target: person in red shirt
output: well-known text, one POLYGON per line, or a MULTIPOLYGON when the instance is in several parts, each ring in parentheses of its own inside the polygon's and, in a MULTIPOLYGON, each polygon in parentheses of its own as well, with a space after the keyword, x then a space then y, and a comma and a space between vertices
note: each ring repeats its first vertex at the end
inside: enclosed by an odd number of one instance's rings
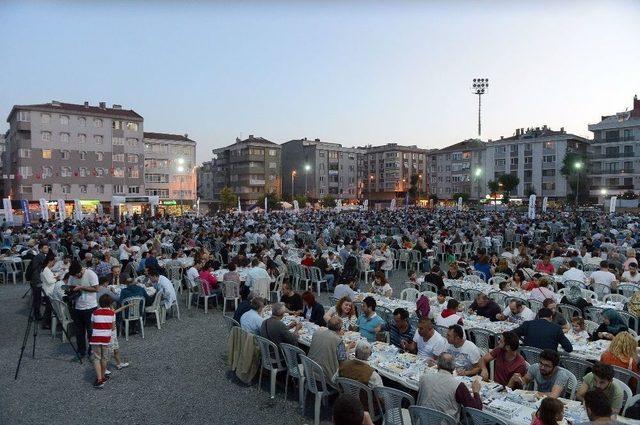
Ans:
POLYGON ((519 373, 522 377, 527 373, 526 360, 518 353, 519 343, 519 338, 514 332, 508 331, 502 333, 497 346, 481 359, 481 376, 485 381, 489 381, 489 363, 493 360, 495 360, 493 368, 494 372, 494 381, 502 385, 506 386, 514 374, 519 373))
POLYGON ((304 255, 304 257, 301 262, 301 264, 305 266, 310 267, 314 266, 315 260, 311 252, 307 250, 304 255))
POLYGON ((536 271, 550 275, 553 275, 555 271, 553 264, 551 264, 549 255, 545 255, 543 258, 542 262, 541 262, 536 265, 536 271))
POLYGON ((205 264, 202 268, 199 273, 199 277, 202 282, 204 294, 210 294, 213 290, 217 289, 218 285, 217 278, 212 272, 214 266, 213 261, 209 260, 205 264))
POLYGON ((99 308, 94 310, 91 317, 92 329, 92 333, 89 341, 92 347, 93 359, 93 363, 96 374, 96 380, 93 387, 102 388, 106 380, 105 373, 109 357, 109 347, 111 342, 112 330, 115 325, 115 311, 111 308, 112 300, 108 294, 103 294, 99 300, 99 308))

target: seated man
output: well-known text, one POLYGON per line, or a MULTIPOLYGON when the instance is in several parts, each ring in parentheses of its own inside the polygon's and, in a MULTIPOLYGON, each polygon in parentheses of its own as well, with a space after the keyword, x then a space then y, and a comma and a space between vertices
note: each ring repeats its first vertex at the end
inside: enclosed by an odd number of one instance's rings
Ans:
POLYGON ((540 354, 539 363, 530 365, 526 374, 522 377, 518 372, 513 375, 508 385, 511 389, 522 388, 535 381, 539 395, 543 396, 547 396, 555 398, 562 397, 569 385, 571 374, 568 370, 558 366, 560 359, 559 355, 555 350, 546 349, 540 354))
POLYGON ((348 284, 342 284, 344 283, 339 284, 335 287, 333 297, 337 299, 341 299, 342 297, 347 296, 352 302, 355 298, 356 294, 355 290, 357 287, 357 279, 348 280, 348 284))
POLYGON ((613 381, 614 373, 612 366, 601 362, 596 362, 593 367, 591 372, 584 376, 583 382, 576 392, 576 400, 584 401, 586 392, 596 389, 602 390, 609 400, 613 412, 618 414, 622 408, 624 391, 613 381))
POLYGON ((341 394, 336 400, 333 406, 332 417, 332 425, 373 425, 373 423, 368 412, 364 411, 360 400, 353 396, 346 394, 341 394))
POLYGON ((457 373, 460 376, 473 376, 478 374, 481 369, 480 365, 481 353, 477 346, 470 341, 465 339, 464 330, 460 325, 455 324, 449 327, 447 334, 447 342, 449 343, 446 352, 453 356, 457 373))
POLYGON ((565 335, 561 326, 552 322, 552 311, 547 308, 541 308, 538 313, 538 319, 527 321, 523 323, 513 331, 518 335, 523 337, 524 345, 544 349, 557 350, 559 343, 565 351, 570 353, 573 349, 572 345, 565 335))
POLYGON ((370 342, 376 342, 376 333, 381 331, 385 322, 381 317, 377 315, 375 311, 377 303, 373 297, 368 296, 363 300, 362 307, 362 314, 358 317, 357 324, 360 334, 370 342))
POLYGON ((251 309, 250 296, 250 289, 245 286, 241 286, 239 293, 241 300, 236 309, 234 313, 233 319, 239 323, 242 315, 251 309))
POLYGON ((293 345, 297 345, 298 331, 302 326, 299 322, 293 322, 287 327, 282 321, 287 309, 282 303, 279 302, 272 305, 272 316, 262 322, 260 330, 260 336, 268 339, 278 345, 281 343, 285 343, 293 345), (292 328, 296 328, 293 333, 288 330, 292 328))
POLYGON ((481 294, 476 297, 473 303, 469 306, 470 311, 480 316, 488 318, 492 321, 497 321, 497 315, 503 312, 499 305, 485 294, 481 294))
POLYGON ((417 354, 419 357, 426 358, 428 364, 431 365, 435 364, 436 360, 441 354, 447 350, 448 346, 445 338, 435 331, 432 321, 426 317, 421 317, 418 324, 418 328, 413 336, 412 340, 402 340, 401 348, 411 353, 417 354))
POLYGON ((585 422, 577 425, 598 424, 607 424, 611 425, 620 423, 611 419, 613 412, 610 401, 602 390, 598 389, 594 389, 587 392, 584 396, 584 406, 590 422, 585 422))
POLYGON ((268 273, 265 268, 260 267, 260 260, 256 257, 254 257, 251 262, 251 267, 246 273, 246 278, 245 285, 251 288, 254 283, 257 279, 271 279, 268 273))
POLYGON ((156 290, 162 294, 162 298, 164 305, 165 309, 170 309, 172 305, 177 303, 177 297, 174 286, 170 280, 164 275, 160 275, 158 269, 150 269, 148 276, 156 290))
POLYGON ((335 377, 343 377, 357 381, 369 386, 371 388, 383 386, 382 380, 379 374, 369 365, 367 361, 371 355, 372 351, 371 346, 368 342, 361 341, 357 343, 355 350, 355 359, 344 361, 339 367, 333 380, 335 381, 335 377))
POLYGON ((393 312, 394 322, 387 324, 385 328, 389 333, 390 337, 390 343, 402 349, 402 341, 412 341, 414 331, 409 321, 409 314, 407 310, 403 308, 398 308, 393 312))
POLYGON ((313 334, 312 340, 309 348, 308 357, 316 362, 322 367, 329 384, 332 384, 331 378, 333 377, 342 363, 347 360, 347 349, 340 335, 342 328, 342 322, 339 317, 333 316, 327 323, 327 328, 321 327, 313 334))
POLYGON ((247 331, 254 334, 258 334, 261 327, 263 321, 262 314, 264 307, 264 303, 262 299, 258 297, 254 297, 251 301, 251 309, 242 315, 240 319, 240 324, 243 330, 247 331))
POLYGON ((522 356, 518 351, 519 345, 519 340, 517 335, 513 332, 503 332, 498 341, 498 345, 481 359, 481 376, 485 381, 489 381, 489 363, 494 360, 494 381, 502 385, 507 385, 514 374, 518 373, 525 376, 527 369, 526 362, 522 356))
POLYGON ((447 301, 447 308, 443 310, 440 314, 436 315, 435 322, 436 325, 441 326, 448 327, 455 324, 463 325, 463 321, 462 317, 458 314, 459 302, 458 300, 452 298, 447 301))
POLYGON ((517 323, 519 324, 523 322, 535 319, 535 313, 529 308, 520 300, 513 300, 509 302, 508 307, 504 309, 504 311, 496 316, 497 319, 503 321, 508 321, 512 323, 517 323))

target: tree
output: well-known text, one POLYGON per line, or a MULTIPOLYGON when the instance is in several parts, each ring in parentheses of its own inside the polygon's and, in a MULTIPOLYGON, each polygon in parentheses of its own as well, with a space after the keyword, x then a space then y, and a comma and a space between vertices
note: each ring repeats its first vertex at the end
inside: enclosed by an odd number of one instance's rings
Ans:
POLYGON ((494 199, 494 206, 496 210, 497 208, 497 196, 500 190, 500 184, 498 180, 491 180, 486 183, 490 192, 491 197, 495 198, 494 199))
POLYGON ((305 208, 308 202, 306 195, 296 195, 293 200, 297 200, 299 205, 299 208, 305 208))
POLYGON ((227 187, 223 187, 220 192, 220 205, 222 210, 227 210, 236 206, 238 197, 231 188, 227 187))
POLYGON ((326 208, 332 208, 336 207, 336 199, 330 194, 328 194, 322 198, 322 206, 326 208))
POLYGON ((415 174, 413 174, 410 179, 410 187, 408 191, 409 196, 411 201, 415 203, 418 198, 418 188, 419 176, 415 174))
POLYGON ((268 210, 278 210, 282 209, 279 199, 275 192, 270 192, 262 195, 258 198, 257 202, 257 206, 264 209, 264 201, 267 197, 268 210))
POLYGON ((586 165, 587 163, 585 155, 582 153, 568 152, 563 159, 563 165, 561 169, 561 174, 567 178, 567 181, 574 195, 577 193, 577 202, 580 198, 584 199, 588 194, 588 184, 586 180, 586 165))
POLYGON ((516 175, 512 174, 502 174, 498 179, 498 183, 502 185, 502 189, 508 194, 515 189, 516 189, 519 184, 520 180, 516 175))
POLYGON ((463 202, 467 202, 469 200, 470 196, 468 193, 453 193, 452 196, 453 201, 456 202, 457 202, 458 198, 462 198, 463 202))
POLYGON ((630 200, 638 199, 638 195, 633 191, 631 190, 627 190, 629 191, 625 191, 620 197, 621 199, 630 200))

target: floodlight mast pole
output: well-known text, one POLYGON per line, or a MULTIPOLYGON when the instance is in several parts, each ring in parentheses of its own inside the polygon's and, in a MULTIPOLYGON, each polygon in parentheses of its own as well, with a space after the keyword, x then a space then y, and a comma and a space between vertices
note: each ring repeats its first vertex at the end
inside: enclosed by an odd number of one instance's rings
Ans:
POLYGON ((481 96, 486 93, 489 85, 489 78, 475 78, 472 82, 472 92, 478 96, 478 137, 482 136, 481 135, 481 96))

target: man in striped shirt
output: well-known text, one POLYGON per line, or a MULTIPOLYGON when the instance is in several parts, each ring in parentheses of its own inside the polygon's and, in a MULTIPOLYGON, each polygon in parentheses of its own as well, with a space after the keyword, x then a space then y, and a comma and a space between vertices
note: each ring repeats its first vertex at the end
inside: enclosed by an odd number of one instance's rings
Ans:
POLYGON ((106 380, 105 373, 109 356, 109 346, 111 342, 112 329, 115 327, 115 312, 111 307, 112 301, 108 294, 103 294, 99 300, 99 308, 93 311, 91 318, 92 328, 92 332, 90 340, 93 356, 93 362, 97 380, 93 383, 95 388, 102 388, 106 380))

